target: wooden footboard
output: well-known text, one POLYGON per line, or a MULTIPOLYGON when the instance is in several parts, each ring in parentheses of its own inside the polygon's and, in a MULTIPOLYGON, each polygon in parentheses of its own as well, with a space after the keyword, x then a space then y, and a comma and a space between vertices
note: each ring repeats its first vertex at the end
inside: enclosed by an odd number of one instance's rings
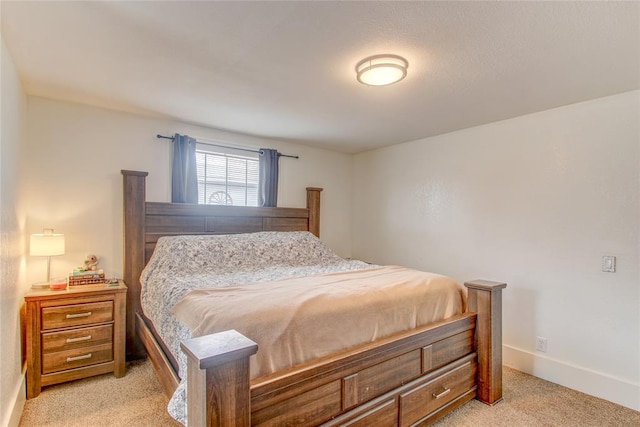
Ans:
POLYGON ((372 425, 405 426, 430 423, 474 397, 492 406, 502 399, 501 333, 501 290, 507 285, 495 282, 475 281, 466 283, 469 293, 469 312, 441 322, 400 334, 249 382, 249 357, 258 350, 254 342, 235 331, 231 331, 195 338, 181 344, 188 358, 188 424, 197 426, 372 425))

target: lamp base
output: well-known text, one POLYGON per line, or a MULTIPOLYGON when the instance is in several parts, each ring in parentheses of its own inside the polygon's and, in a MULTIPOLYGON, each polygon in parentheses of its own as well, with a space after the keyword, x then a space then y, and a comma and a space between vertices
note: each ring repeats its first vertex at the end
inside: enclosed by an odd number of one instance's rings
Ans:
POLYGON ((59 279, 54 279, 44 282, 40 282, 32 284, 31 288, 38 290, 48 289, 55 290, 63 290, 67 289, 67 283, 66 278, 61 278, 59 279))
POLYGON ((31 289, 48 289, 49 287, 49 282, 40 282, 32 284, 31 289))

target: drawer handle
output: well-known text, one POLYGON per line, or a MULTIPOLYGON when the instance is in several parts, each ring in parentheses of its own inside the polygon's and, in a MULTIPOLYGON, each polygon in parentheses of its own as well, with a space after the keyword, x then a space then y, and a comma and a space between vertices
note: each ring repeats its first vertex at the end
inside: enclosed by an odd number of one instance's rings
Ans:
POLYGON ((436 399, 438 399, 450 393, 451 389, 442 387, 443 389, 443 391, 439 393, 433 393, 433 397, 436 399))
POLYGON ((73 314, 68 314, 66 315, 66 319, 73 319, 77 318, 88 317, 92 315, 92 312, 89 311, 89 312, 73 314))
POLYGON ((67 344, 72 343, 90 340, 92 339, 92 337, 91 335, 87 335, 89 336, 85 336, 76 338, 67 338, 66 341, 67 344))
POLYGON ((89 353, 84 355, 72 357, 67 357, 67 362, 71 362, 80 360, 89 359, 92 357, 92 353, 89 353))

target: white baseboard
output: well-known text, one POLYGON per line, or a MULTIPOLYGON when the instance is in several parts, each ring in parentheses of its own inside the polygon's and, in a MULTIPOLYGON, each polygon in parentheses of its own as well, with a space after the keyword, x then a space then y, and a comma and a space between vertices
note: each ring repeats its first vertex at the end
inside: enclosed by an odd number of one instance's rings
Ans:
POLYGON ((5 419, 4 420, 6 427, 18 427, 26 401, 26 377, 23 372, 19 385, 15 391, 12 397, 11 404, 7 414, 4 414, 5 419))
POLYGON ((598 397, 635 410, 640 412, 640 384, 635 383, 600 372, 574 365, 539 354, 534 353, 503 344, 503 364, 509 367, 590 395, 598 397))

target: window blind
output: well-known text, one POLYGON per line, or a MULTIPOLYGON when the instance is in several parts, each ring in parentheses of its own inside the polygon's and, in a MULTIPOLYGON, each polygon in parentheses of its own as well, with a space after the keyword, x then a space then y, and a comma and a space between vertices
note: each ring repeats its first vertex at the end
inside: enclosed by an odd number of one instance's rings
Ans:
POLYGON ((240 206, 258 206, 259 165, 257 156, 248 156, 219 152, 196 150, 196 163, 198 183, 198 203, 203 204, 233 205, 240 206))

